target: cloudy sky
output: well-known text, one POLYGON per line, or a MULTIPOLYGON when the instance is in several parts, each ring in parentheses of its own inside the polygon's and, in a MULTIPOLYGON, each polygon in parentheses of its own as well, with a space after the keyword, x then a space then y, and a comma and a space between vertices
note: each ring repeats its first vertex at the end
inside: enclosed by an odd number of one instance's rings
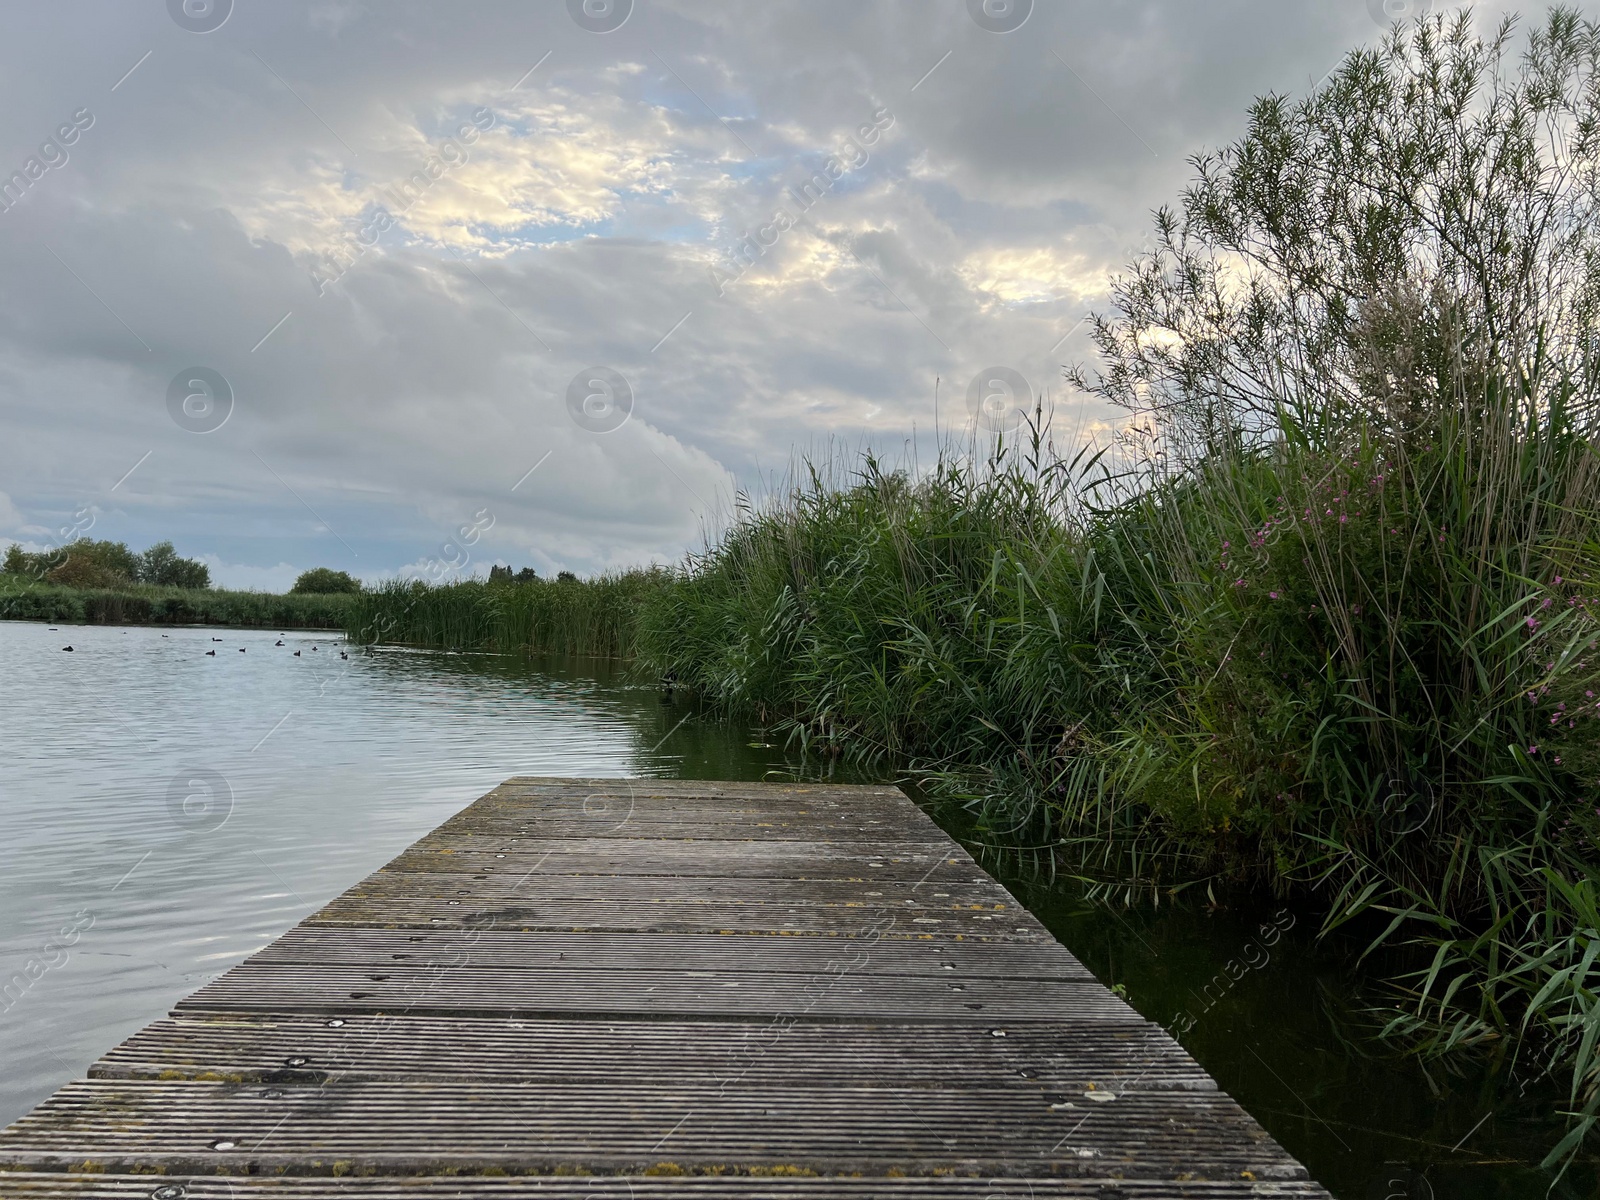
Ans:
POLYGON ((1079 322, 1105 301, 1107 275, 1139 246, 1152 208, 1177 196, 1190 153, 1236 138, 1253 95, 1307 90, 1353 48, 1427 0, 744 0, 540 0, 463 4, 348 0, 66 0, 0 8, 0 197, 0 538, 42 548, 78 528, 140 548, 168 536, 228 586, 284 588, 302 568, 326 564, 372 580, 462 557, 459 530, 480 530, 459 569, 483 573, 492 561, 585 573, 678 555, 699 543, 740 489, 761 492, 795 455, 876 447, 893 457, 968 427, 968 381, 1005 366, 1058 403, 1057 425, 1089 437, 1116 418, 1063 390, 1060 366, 1090 354, 1079 322))

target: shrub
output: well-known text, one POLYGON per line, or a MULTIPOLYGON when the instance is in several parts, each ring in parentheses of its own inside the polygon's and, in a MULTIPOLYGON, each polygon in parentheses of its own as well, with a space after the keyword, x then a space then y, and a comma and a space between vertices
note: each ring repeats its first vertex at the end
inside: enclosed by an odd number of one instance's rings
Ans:
POLYGON ((104 588, 130 584, 131 580, 129 576, 106 566, 89 554, 77 552, 76 549, 68 552, 63 562, 49 571, 45 576, 48 581, 59 586, 79 588, 104 588))
POLYGON ((321 567, 308 570, 300 574, 290 590, 292 594, 352 594, 361 592, 361 583, 346 572, 321 567))

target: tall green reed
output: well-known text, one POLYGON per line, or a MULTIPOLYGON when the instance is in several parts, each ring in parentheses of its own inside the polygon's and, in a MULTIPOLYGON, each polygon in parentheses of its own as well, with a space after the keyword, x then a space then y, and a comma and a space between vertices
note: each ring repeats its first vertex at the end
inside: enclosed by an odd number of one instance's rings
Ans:
POLYGON ((645 599, 662 586, 664 573, 647 569, 602 576, 588 580, 532 580, 524 582, 466 580, 439 586, 400 581, 365 591, 354 598, 346 627, 354 640, 368 643, 389 642, 454 649, 507 652, 526 651, 618 658, 632 657, 635 624, 645 599))

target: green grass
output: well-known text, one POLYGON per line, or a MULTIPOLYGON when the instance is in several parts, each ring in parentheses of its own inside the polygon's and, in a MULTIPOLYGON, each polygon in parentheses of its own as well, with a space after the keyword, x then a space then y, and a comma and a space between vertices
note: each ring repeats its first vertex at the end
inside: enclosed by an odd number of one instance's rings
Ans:
POLYGON ((0 574, 0 619, 43 621, 60 624, 203 624, 240 627, 341 629, 345 624, 352 597, 347 595, 279 595, 259 592, 130 585, 124 587, 80 589, 44 583, 21 576, 0 574))

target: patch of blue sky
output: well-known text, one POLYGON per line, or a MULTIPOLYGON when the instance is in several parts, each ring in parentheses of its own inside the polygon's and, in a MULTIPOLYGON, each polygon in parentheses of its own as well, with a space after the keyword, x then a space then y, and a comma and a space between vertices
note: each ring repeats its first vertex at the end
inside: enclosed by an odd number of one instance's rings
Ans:
POLYGON ((701 244, 716 235, 716 226, 706 220, 687 218, 671 219, 667 212, 644 214, 637 210, 624 212, 612 221, 606 236, 643 237, 658 243, 676 245, 701 244), (665 220, 649 219, 659 216, 670 218, 665 220))
POLYGON ((693 91, 687 90, 686 85, 670 73, 645 84, 639 98, 641 102, 673 114, 686 125, 721 130, 729 155, 742 161, 755 162, 770 161, 774 155, 758 150, 754 140, 762 125, 761 118, 750 103, 715 94, 706 88, 694 83, 693 91))
MULTIPOLYGON (((598 228, 602 228, 605 223, 591 223, 581 227, 562 224, 531 221, 517 227, 491 226, 469 224, 464 228, 472 236, 475 250, 464 250, 455 246, 457 253, 471 254, 475 253, 492 258, 501 258, 514 251, 544 249, 576 243, 591 238, 610 235, 593 232, 598 228)), ((452 257, 449 252, 441 250, 441 256, 452 257)), ((424 245, 424 239, 417 238, 417 244, 424 245)))
MULTIPOLYGON (((793 151, 755 158, 745 156, 719 164, 723 174, 731 179, 742 182, 764 182, 772 179, 776 173, 783 171, 799 160, 793 151)), ((742 149, 735 141, 734 149, 742 154, 742 149)))

